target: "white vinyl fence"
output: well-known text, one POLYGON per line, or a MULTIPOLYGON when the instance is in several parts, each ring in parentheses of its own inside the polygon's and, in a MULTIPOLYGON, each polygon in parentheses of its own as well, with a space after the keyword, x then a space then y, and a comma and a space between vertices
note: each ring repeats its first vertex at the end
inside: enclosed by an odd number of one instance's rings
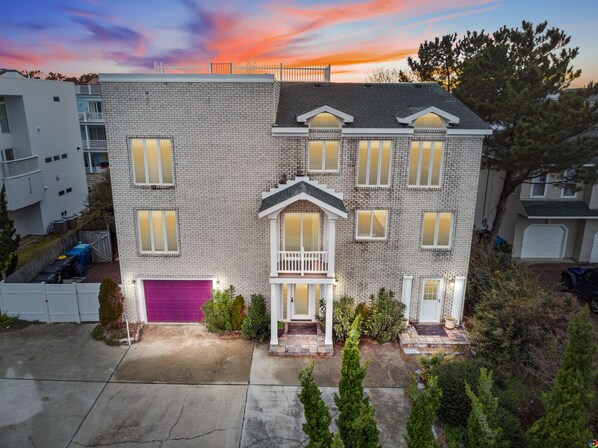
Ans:
POLYGON ((98 296, 100 283, 51 284, 23 283, 0 283, 0 312, 12 316, 17 316, 22 319, 31 321, 35 320, 49 322, 99 322, 99 305, 98 296))

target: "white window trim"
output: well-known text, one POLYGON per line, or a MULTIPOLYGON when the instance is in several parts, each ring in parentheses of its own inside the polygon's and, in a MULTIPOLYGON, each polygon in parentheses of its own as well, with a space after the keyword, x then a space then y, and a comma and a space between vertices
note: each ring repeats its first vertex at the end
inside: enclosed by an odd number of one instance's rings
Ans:
POLYGON ((174 186, 174 176, 173 147, 173 143, 172 139, 166 138, 130 138, 130 150, 134 185, 139 186, 174 186), (149 179, 149 167, 147 153, 146 141, 155 139, 157 147, 158 171, 159 181, 158 183, 142 182, 137 182, 135 166, 135 159, 133 153, 132 142, 137 139, 142 141, 144 164, 145 179, 149 179), (164 183, 163 181, 162 162, 160 140, 170 140, 171 155, 170 153, 173 182, 169 183, 164 183))
POLYGON ((421 243, 421 247, 425 249, 451 249, 453 240, 454 220, 454 212, 444 211, 436 212, 430 211, 426 211, 423 216, 428 213, 435 213, 436 217, 435 223, 434 238, 434 245, 424 245, 423 241, 424 239, 424 227, 425 217, 422 221, 421 243), (448 245, 437 245, 439 229, 439 215, 442 213, 451 213, 451 221, 449 235, 449 241, 448 245))
POLYGON ((321 218, 320 213, 316 212, 289 212, 284 214, 283 226, 282 233, 282 242, 284 247, 283 251, 287 251, 286 246, 286 220, 287 214, 300 214, 300 247, 303 248, 303 218, 305 214, 316 214, 318 218, 318 237, 317 242, 318 252, 322 248, 321 235, 320 236, 321 230, 321 218))
MULTIPOLYGON (((572 184, 570 185, 575 187, 575 191, 573 195, 565 195, 566 187, 562 187, 560 190, 560 197, 564 199, 576 199, 578 194, 577 185, 578 184, 572 184)), ((566 178, 571 170, 566 170, 563 176, 566 178)))
POLYGON ((537 176, 533 178, 532 177, 529 197, 532 198, 544 198, 546 197, 548 182, 549 182, 550 174, 546 174, 546 178, 544 182, 540 182, 539 180, 542 175, 537 176), (532 192, 534 192, 534 185, 539 184, 541 184, 544 183, 544 189, 543 194, 539 195, 536 195, 532 192))
MULTIPOLYGON (((407 178, 408 188, 419 189, 423 188, 430 189, 441 189, 443 182, 443 177, 445 157, 445 146, 443 141, 437 140, 415 140, 410 143, 417 142, 419 143, 416 184, 409 184, 409 171, 407 178), (428 184, 421 184, 422 152, 423 143, 430 142, 431 144, 431 162, 428 171, 428 184), (440 144, 441 152, 441 157, 439 170, 438 185, 431 185, 433 161, 434 161, 434 156, 436 152, 436 144, 440 144)), ((410 145, 409 154, 409 159, 408 170, 410 170, 411 164, 412 148, 410 145)))
POLYGON ((4 111, 6 118, 7 125, 7 129, 5 130, 2 128, 0 128, 0 134, 9 134, 11 133, 10 128, 11 130, 10 120, 8 116, 8 107, 7 107, 5 102, 0 102, 0 106, 2 106, 4 107, 4 111))
POLYGON ((388 236, 389 209, 356 209, 356 225, 355 236, 356 240, 367 241, 386 241, 388 236), (386 211, 386 218, 384 228, 384 237, 372 237, 373 229, 373 216, 375 211, 386 211), (369 237, 359 235, 359 212, 370 212, 370 222, 369 237))
POLYGON ((368 142, 367 149, 366 174, 365 177, 367 183, 369 181, 371 146, 371 142, 378 142, 380 146, 378 161, 378 172, 376 184, 367 184, 369 183, 361 184, 359 182, 359 147, 358 150, 358 157, 356 175, 356 185, 360 188, 390 188, 392 181, 392 171, 393 149, 393 142, 389 140, 377 140, 361 140, 359 144, 364 141, 368 142), (388 173, 388 184, 380 184, 382 163, 382 144, 387 141, 390 142, 390 149, 388 173))
POLYGON ((166 210, 144 209, 138 209, 135 211, 136 215, 139 246, 139 250, 141 254, 166 255, 170 255, 179 254, 180 251, 179 246, 178 223, 178 213, 174 210, 166 210), (154 236, 152 214, 160 212, 162 216, 164 247, 168 247, 166 217, 165 211, 171 211, 175 212, 175 235, 177 247, 177 251, 159 251, 155 250, 155 240, 154 236), (139 213, 144 211, 149 212, 149 220, 150 242, 151 250, 143 250, 140 225, 139 220, 139 213))
POLYGON ((308 172, 321 173, 340 173, 340 164, 341 142, 338 140, 310 140, 308 144, 308 172), (319 142, 323 143, 322 154, 322 167, 325 167, 326 153, 325 154, 326 146, 326 142, 330 141, 334 141, 338 143, 337 152, 337 169, 324 169, 326 168, 318 169, 314 169, 310 168, 311 162, 311 150, 310 152, 312 142, 319 142))
POLYGON ((421 280, 421 285, 419 313, 419 318, 421 322, 439 322, 442 309, 443 305, 442 301, 444 296, 444 279, 441 277, 436 277, 432 276, 430 277, 423 277, 421 280), (436 320, 432 321, 421 321, 421 315, 423 307, 424 297, 424 288, 426 280, 435 280, 439 282, 438 285, 437 295, 436 299, 438 303, 437 310, 436 320))

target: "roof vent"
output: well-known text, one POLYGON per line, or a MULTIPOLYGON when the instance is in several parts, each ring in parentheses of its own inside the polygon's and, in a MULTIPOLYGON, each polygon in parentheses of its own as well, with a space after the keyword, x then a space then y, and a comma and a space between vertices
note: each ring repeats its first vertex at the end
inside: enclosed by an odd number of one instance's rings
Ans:
POLYGON ((369 84, 364 84, 364 87, 367 88, 371 88, 372 86, 372 84, 371 84, 367 83, 369 84))
POLYGON ((319 83, 317 83, 315 84, 314 85, 315 88, 320 88, 321 86, 321 84, 319 83))
POLYGON ((422 86, 421 84, 417 83, 413 85, 415 86, 413 87, 417 88, 421 88, 422 86))

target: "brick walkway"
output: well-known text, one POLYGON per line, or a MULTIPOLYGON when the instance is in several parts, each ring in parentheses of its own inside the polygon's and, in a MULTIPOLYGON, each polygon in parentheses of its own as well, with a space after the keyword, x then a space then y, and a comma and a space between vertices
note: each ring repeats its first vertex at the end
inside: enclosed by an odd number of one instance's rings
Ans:
POLYGON ((419 335, 413 326, 409 326, 407 330, 400 335, 400 344, 406 354, 418 354, 435 352, 441 350, 456 353, 462 353, 468 349, 470 342, 469 337, 464 329, 460 328, 456 328, 452 330, 445 329, 447 336, 429 336, 419 335))
POLYGON ((324 333, 322 333, 320 326, 315 324, 317 329, 317 335, 309 334, 288 334, 288 327, 293 324, 285 323, 285 327, 283 335, 278 338, 278 345, 270 345, 269 351, 270 355, 287 356, 303 356, 326 355, 333 355, 333 346, 324 344, 324 333))

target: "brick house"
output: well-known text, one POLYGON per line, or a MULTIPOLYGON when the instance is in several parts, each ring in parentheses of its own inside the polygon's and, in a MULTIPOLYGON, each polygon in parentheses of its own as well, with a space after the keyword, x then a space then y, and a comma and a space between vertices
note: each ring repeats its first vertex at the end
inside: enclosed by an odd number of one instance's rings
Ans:
POLYGON ((209 297, 210 289, 234 285, 240 294, 260 293, 269 299, 272 327, 271 345, 277 345, 276 321, 314 320, 320 298, 327 304, 325 343, 331 344, 332 299, 348 294, 362 301, 381 287, 391 288, 406 305, 410 322, 440 323, 447 315, 461 320, 483 139, 491 130, 481 119, 436 84, 277 83, 271 75, 142 75, 100 74, 113 188, 123 290, 127 298, 126 313, 132 321, 167 322, 197 322, 200 317, 199 306, 209 297))

